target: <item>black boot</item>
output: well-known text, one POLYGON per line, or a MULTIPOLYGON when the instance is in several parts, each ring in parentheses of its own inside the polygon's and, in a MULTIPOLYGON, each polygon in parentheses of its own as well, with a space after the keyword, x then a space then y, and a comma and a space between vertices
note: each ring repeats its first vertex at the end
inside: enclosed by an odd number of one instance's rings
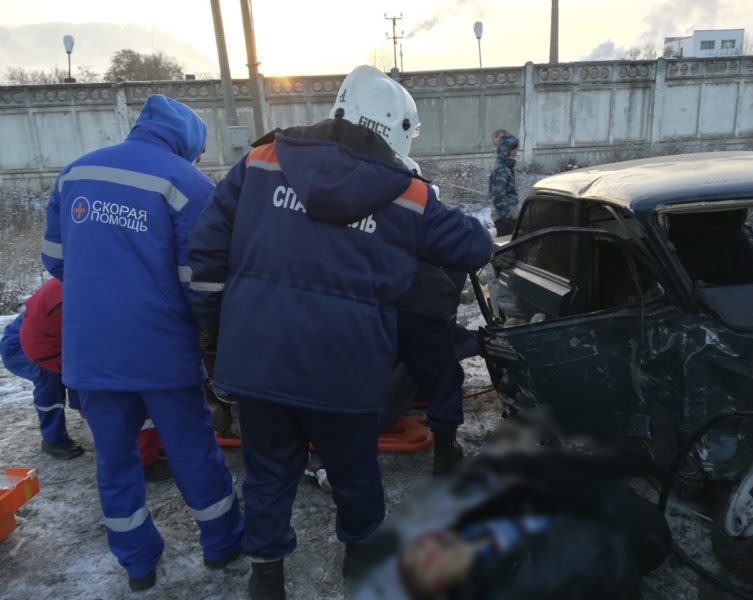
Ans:
POLYGON ((450 473, 463 458, 463 451, 461 446, 456 442, 456 431, 434 431, 434 444, 433 473, 435 476, 444 475, 450 473))
POLYGON ((129 586, 130 590, 136 592, 145 591, 151 588, 155 585, 156 579, 156 571, 153 571, 142 577, 132 578, 129 577, 129 586))
POLYGON ((252 572, 249 584, 249 592, 251 600, 286 600, 284 584, 284 570, 283 559, 279 559, 271 562, 252 562, 252 572))
POLYGON ((57 459, 65 460, 69 460, 77 457, 84 453, 84 449, 71 439, 66 440, 66 441, 55 444, 50 444, 43 440, 41 446, 42 452, 57 459))

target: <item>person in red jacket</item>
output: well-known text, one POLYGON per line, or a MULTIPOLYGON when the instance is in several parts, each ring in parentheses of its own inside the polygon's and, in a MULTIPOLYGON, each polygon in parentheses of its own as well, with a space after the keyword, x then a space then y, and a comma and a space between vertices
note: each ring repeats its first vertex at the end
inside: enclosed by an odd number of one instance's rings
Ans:
MULTIPOLYGON (((76 457, 83 453, 83 448, 70 439, 66 430, 64 409, 67 389, 69 407, 80 411, 80 405, 76 391, 65 387, 62 382, 62 286, 59 280, 51 278, 25 302, 25 310, 19 316, 17 355, 21 349, 24 357, 16 357, 15 363, 25 357, 29 363, 26 372, 18 373, 9 367, 11 371, 34 382, 34 401, 39 417, 43 440, 42 451, 56 458, 68 459, 76 457), (26 376, 33 371, 34 378, 26 376)), ((151 419, 147 418, 138 438, 140 452, 147 480, 162 480, 169 476, 166 460, 159 455, 160 441, 151 419)))
MULTIPOLYGON (((62 382, 59 365, 60 359, 60 329, 59 306, 55 303, 39 302, 39 296, 45 286, 29 300, 35 313, 40 312, 46 320, 53 321, 57 320, 57 330, 54 326, 44 332, 47 336, 36 355, 44 365, 36 364, 25 355, 22 347, 20 331, 23 327, 25 321, 30 321, 25 310, 6 326, 0 344, 0 356, 5 367, 15 375, 29 380, 34 384, 33 397, 39 420, 42 439, 42 452, 59 459, 74 459, 84 452, 83 448, 69 437, 65 422, 65 413, 66 389, 62 382)), ((74 390, 67 390, 71 408, 79 409, 78 399, 74 390)), ((49 294, 50 286, 44 294, 49 294)), ((58 305, 60 294, 58 290, 58 305)))

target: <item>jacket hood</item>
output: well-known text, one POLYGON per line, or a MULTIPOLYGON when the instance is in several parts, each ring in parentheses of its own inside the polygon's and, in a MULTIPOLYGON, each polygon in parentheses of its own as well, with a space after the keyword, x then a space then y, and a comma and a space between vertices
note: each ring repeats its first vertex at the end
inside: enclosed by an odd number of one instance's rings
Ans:
POLYGON ((177 101, 162 95, 150 95, 143 106, 134 126, 128 136, 140 137, 149 136, 158 138, 165 143, 177 154, 190 162, 194 162, 201 154, 206 144, 207 132, 207 125, 191 108, 177 101))
POLYGON ((505 134, 500 139, 496 151, 498 159, 506 159, 510 158, 510 152, 514 149, 518 148, 519 143, 518 138, 510 134, 505 134))
POLYGON ((413 175, 380 136, 366 127, 355 125, 343 119, 336 118, 322 121, 314 126, 289 128, 275 133, 275 153, 284 174, 309 216, 315 219, 341 225, 355 222, 377 211, 394 201, 410 185, 413 175))

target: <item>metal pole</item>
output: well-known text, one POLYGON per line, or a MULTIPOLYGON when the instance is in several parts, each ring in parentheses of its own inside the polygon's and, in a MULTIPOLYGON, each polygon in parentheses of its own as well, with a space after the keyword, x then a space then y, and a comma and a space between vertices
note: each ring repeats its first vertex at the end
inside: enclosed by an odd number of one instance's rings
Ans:
POLYGON ((68 53, 68 78, 70 79, 72 78, 71 73, 71 55, 72 54, 68 53))
MULTIPOLYGON (((399 17, 397 16, 388 17, 385 12, 384 18, 387 20, 391 20, 392 22, 393 35, 390 37, 387 33, 387 39, 392 39, 393 43, 393 53, 394 69, 397 70, 398 63, 397 62, 397 42, 399 39, 403 39, 403 35, 397 37, 396 28, 396 21, 402 19, 402 12, 399 17)), ((402 47, 401 49, 401 60, 402 58, 402 47)))
POLYGON ((552 0, 551 5, 550 43, 550 55, 549 60, 550 64, 554 64, 558 63, 558 44, 559 42, 558 37, 559 5, 559 0, 552 0))
POLYGON ((481 70, 482 66, 481 45, 481 41, 479 37, 478 40, 478 45, 479 63, 479 67, 481 70))
POLYGON ((258 65, 255 41, 255 34, 253 20, 252 4, 251 0, 240 0, 245 40, 251 92, 251 99, 253 111, 255 134, 252 139, 257 139, 262 136, 265 132, 262 103, 260 91, 258 65))
POLYGON ((232 83, 229 67, 222 17, 220 9, 219 0, 210 0, 212 12, 220 68, 226 123, 227 126, 238 126, 238 120, 232 83))

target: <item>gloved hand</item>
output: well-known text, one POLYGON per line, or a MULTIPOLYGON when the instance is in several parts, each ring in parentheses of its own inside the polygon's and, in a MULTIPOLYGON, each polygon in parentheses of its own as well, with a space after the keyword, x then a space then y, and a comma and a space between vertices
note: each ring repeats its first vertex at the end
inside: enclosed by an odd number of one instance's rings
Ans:
POLYGON ((203 363, 209 379, 213 378, 214 367, 216 358, 218 331, 216 327, 205 327, 203 326, 199 328, 198 341, 203 363))

